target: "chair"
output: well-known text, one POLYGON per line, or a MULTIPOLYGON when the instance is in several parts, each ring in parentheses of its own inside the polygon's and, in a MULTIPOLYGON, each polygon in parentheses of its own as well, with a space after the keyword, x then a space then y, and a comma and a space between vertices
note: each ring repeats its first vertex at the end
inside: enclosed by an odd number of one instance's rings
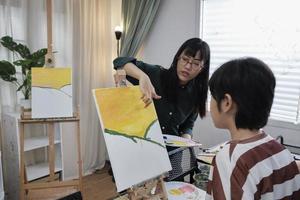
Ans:
POLYGON ((194 183, 193 176, 195 173, 199 173, 199 171, 195 154, 193 147, 179 147, 181 148, 176 148, 168 152, 172 167, 172 171, 169 171, 169 176, 164 180, 167 181, 184 181, 184 178, 189 175, 190 183, 194 183))
POLYGON ((283 136, 280 135, 276 137, 276 140, 281 144, 287 148, 292 154, 293 155, 295 160, 300 160, 300 146, 291 145, 284 142, 284 140, 283 136))

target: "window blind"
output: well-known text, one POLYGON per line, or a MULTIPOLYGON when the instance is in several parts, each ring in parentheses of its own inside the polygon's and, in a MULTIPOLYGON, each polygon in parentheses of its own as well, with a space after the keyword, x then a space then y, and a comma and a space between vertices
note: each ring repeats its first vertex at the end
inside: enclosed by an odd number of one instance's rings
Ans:
POLYGON ((277 1, 271 0, 203 0, 201 6, 200 35, 210 45, 211 51, 211 73, 223 63, 231 59, 248 56, 259 58, 269 65, 275 75, 276 79, 275 97, 271 111, 270 118, 282 121, 300 123, 300 23, 296 20, 300 18, 299 7, 300 9, 300 2, 296 0, 277 1))

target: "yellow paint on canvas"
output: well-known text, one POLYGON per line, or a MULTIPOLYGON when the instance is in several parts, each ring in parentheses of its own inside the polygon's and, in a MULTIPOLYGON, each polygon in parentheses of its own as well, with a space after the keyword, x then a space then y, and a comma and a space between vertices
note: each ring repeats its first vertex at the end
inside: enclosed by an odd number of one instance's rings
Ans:
POLYGON ((141 93, 138 87, 123 87, 125 88, 103 89, 99 89, 95 90, 96 102, 100 111, 105 130, 106 129, 112 130, 125 135, 136 137, 144 137, 149 127, 154 120, 157 120, 157 116, 153 104, 151 104, 146 108, 144 108, 145 105, 141 99, 141 93))
POLYGON ((63 86, 70 85, 71 83, 71 68, 32 68, 32 87, 36 87, 51 88, 59 89, 63 87, 63 86))

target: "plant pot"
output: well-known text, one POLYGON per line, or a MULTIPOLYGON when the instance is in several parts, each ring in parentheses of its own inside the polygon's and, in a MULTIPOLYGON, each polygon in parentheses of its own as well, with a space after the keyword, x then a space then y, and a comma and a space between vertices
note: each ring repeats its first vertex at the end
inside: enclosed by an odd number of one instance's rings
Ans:
POLYGON ((21 99, 20 102, 20 106, 24 108, 25 109, 31 109, 31 99, 21 99))

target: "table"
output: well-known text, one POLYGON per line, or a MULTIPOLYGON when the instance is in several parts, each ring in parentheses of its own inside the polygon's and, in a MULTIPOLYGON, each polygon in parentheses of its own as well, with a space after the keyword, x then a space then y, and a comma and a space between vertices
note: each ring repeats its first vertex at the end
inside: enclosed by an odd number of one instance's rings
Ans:
POLYGON ((215 155, 216 154, 206 153, 201 153, 197 155, 196 158, 198 162, 205 164, 212 165, 212 161, 215 155))

